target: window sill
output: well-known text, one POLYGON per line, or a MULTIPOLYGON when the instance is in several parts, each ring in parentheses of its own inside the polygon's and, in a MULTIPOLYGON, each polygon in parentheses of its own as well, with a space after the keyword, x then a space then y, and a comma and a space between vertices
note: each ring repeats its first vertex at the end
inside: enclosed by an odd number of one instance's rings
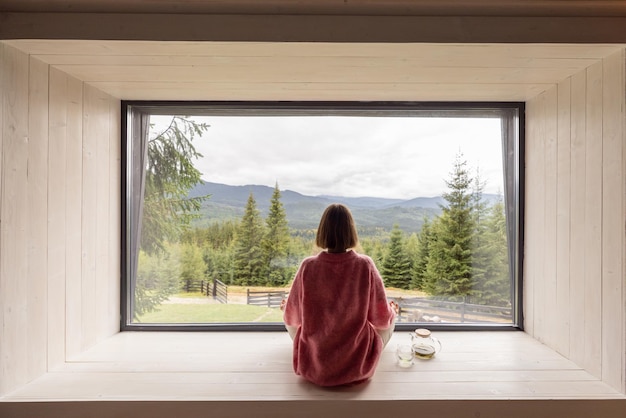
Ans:
POLYGON ((546 416, 541 412, 570 417, 584 416, 623 417, 626 411, 626 396, 620 393, 523 332, 436 332, 445 347, 433 360, 419 361, 410 369, 402 369, 395 364, 394 350, 397 343, 409 341, 408 332, 397 332, 384 352, 374 377, 364 385, 338 389, 319 388, 305 382, 292 372, 290 339, 286 333, 233 333, 125 332, 117 334, 27 385, 0 399, 0 416, 34 416, 39 407, 48 416, 85 416, 86 408, 92 417, 111 416, 114 411, 157 417, 179 415, 184 409, 186 417, 205 414, 210 410, 212 416, 293 416, 294 412, 318 416, 343 410, 349 415, 359 411, 361 416, 377 416, 407 412, 407 408, 419 408, 419 412, 436 411, 439 417, 454 416, 471 411, 478 416, 546 416))

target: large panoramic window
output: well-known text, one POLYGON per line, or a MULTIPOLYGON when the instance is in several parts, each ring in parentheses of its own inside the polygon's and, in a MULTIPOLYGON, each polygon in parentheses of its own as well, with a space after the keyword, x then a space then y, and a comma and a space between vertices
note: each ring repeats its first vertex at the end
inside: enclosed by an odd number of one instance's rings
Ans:
POLYGON ((522 103, 321 103, 247 102, 193 103, 124 102, 123 266, 122 329, 283 329, 280 302, 289 295, 291 281, 302 259, 323 250, 315 247, 315 234, 322 212, 330 203, 343 203, 351 209, 359 232, 359 246, 353 250, 371 256, 381 273, 389 298, 400 305, 397 329, 426 325, 431 328, 515 328, 520 326, 522 167, 522 103))

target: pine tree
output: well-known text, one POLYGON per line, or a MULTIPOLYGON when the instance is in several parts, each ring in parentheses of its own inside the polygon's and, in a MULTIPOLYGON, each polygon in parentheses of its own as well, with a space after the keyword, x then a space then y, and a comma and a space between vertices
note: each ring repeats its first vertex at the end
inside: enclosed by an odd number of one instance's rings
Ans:
POLYGON ((504 208, 504 204, 501 200, 490 208, 487 219, 485 221, 485 233, 487 245, 486 251, 488 255, 489 262, 486 266, 484 277, 482 281, 477 283, 477 287, 480 292, 480 302, 487 305, 506 306, 510 306, 511 298, 511 283, 509 275, 509 269, 508 250, 506 232, 506 221, 504 208))
POLYGON ((265 276, 269 285, 274 285, 285 284, 290 278, 290 271, 287 266, 287 258, 290 238, 287 219, 285 211, 281 201, 281 193, 276 183, 272 196, 268 216, 266 220, 266 229, 264 237, 262 241, 262 247, 265 259, 265 276))
POLYGON ((471 256, 472 234, 474 230, 474 222, 471 209, 472 197, 470 190, 471 181, 466 168, 467 162, 461 159, 463 155, 459 153, 456 158, 450 180, 446 181, 449 192, 443 194, 448 206, 442 206, 442 213, 439 218, 434 238, 430 244, 428 262, 426 271, 425 290, 431 294, 441 296, 467 296, 473 293, 474 284, 472 279, 471 256))
POLYGON ((434 235, 433 231, 437 226, 427 218, 425 218, 418 236, 418 241, 415 259, 413 264, 411 286, 412 289, 423 290, 425 286, 426 274, 431 242, 433 241, 434 235))
POLYGON ((141 250, 139 253, 139 260, 135 284, 135 306, 132 314, 134 320, 140 320, 142 315, 148 312, 152 312, 171 295, 178 290, 178 275, 180 270, 179 249, 175 246, 164 243, 162 252, 155 254, 151 254, 141 250))
POLYGON ((182 232, 188 227, 192 219, 198 216, 198 211, 207 196, 191 198, 187 196, 192 187, 201 182, 201 173, 193 164, 193 160, 203 157, 193 146, 193 141, 196 136, 200 136, 208 129, 208 125, 174 115, 168 128, 148 141, 147 148, 148 159, 145 174, 145 190, 143 200, 142 224, 140 241, 142 250, 152 254, 164 249, 164 244, 168 241, 172 242, 177 240, 182 232))
POLYGON ((176 291, 176 274, 171 275, 174 285, 168 280, 159 280, 160 286, 151 287, 150 280, 146 281, 145 275, 147 271, 155 272, 168 262, 169 252, 168 243, 177 241, 183 231, 187 230, 192 219, 196 218, 202 202, 207 196, 192 198, 187 196, 192 187, 201 181, 201 173, 193 164, 193 160, 202 157, 193 144, 193 140, 207 131, 209 126, 180 116, 173 116, 169 126, 164 131, 149 140, 147 144, 147 165, 145 171, 145 178, 140 235, 139 239, 140 247, 137 270, 134 285, 134 310, 133 315, 135 319, 143 313, 152 311, 159 304, 176 291), (156 263, 156 266, 145 266, 144 263, 156 263))
POLYGON ((489 265, 493 262, 491 259, 490 241, 486 231, 486 223, 488 211, 487 205, 483 198, 483 192, 485 184, 481 179, 479 168, 474 178, 471 202, 471 206, 473 225, 473 230, 471 243, 472 257, 471 265, 472 269, 472 278, 474 285, 472 303, 482 303, 481 284, 487 280, 486 276, 489 265))
POLYGON ((408 289, 411 279, 411 262, 405 250, 404 246, 403 233, 396 223, 391 231, 390 240, 387 252, 383 260, 381 274, 387 286, 404 289, 408 289))
POLYGON ((180 244, 181 249, 180 278, 180 283, 182 290, 189 292, 199 290, 201 281, 205 280, 206 265, 202 256, 202 252, 198 246, 194 244, 180 244))
POLYGON ((259 210, 257 209, 256 202, 252 193, 250 193, 242 220, 237 231, 236 237, 234 259, 234 276, 233 280, 235 284, 244 285, 258 285, 263 284, 264 280, 262 279, 263 267, 263 252, 261 247, 261 243, 263 236, 263 225, 259 210))

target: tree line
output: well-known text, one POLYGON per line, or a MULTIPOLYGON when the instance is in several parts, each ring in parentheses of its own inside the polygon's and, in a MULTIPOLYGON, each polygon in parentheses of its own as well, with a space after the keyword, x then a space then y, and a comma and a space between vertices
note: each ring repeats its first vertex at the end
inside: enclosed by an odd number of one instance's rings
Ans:
MULTIPOLYGON (((197 288, 200 281, 218 279, 229 285, 283 287, 290 283, 302 258, 315 253, 315 230, 290 230, 278 185, 274 188, 267 217, 263 220, 257 207, 254 195, 250 193, 242 218, 236 221, 216 222, 203 228, 191 228, 191 221, 197 214, 201 201, 210 196, 190 200, 183 197, 200 179, 200 173, 188 161, 199 156, 191 144, 193 137, 209 127, 182 118, 174 121, 171 127, 153 141, 154 149, 149 149, 150 165, 147 173, 141 247, 135 285, 135 315, 151 310, 170 295, 184 289, 197 288), (177 163, 163 172, 162 166, 172 161, 177 163)), ((378 267, 387 287, 418 290, 434 297, 469 300, 473 303, 503 306, 510 305, 511 280, 510 282, 504 204, 501 200, 489 205, 483 198, 484 185, 478 171, 473 178, 461 153, 454 161, 440 215, 425 219, 419 233, 406 234, 396 225, 385 235, 362 235, 359 251, 371 256, 378 267)))

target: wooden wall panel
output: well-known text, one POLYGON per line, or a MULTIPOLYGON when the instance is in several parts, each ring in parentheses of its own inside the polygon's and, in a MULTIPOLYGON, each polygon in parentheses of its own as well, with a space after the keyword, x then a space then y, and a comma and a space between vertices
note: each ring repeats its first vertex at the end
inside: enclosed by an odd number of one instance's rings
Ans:
POLYGON ((27 312, 28 324, 27 329, 28 351, 28 382, 47 371, 47 250, 48 148, 48 64, 31 57, 29 64, 29 102, 27 191, 28 209, 28 233, 27 312))
POLYGON ((66 199, 66 168, 67 108, 67 78, 64 73, 51 69, 50 74, 49 96, 50 104, 49 110, 48 179, 49 198, 48 203, 48 347, 48 363, 51 368, 65 361, 66 309, 66 217, 65 213, 66 199))
POLYGON ((93 88, 86 89, 83 83, 12 47, 0 43, 0 376, 0 396, 41 375, 84 349, 119 330, 119 255, 111 256, 110 251, 117 250, 119 239, 119 180, 119 161, 119 102, 93 88), (83 108, 83 89, 89 101, 86 113, 83 108))
POLYGON ((626 91, 625 69, 626 65, 625 53, 623 50, 603 60, 603 117, 602 124, 603 134, 602 195, 603 199, 602 212, 602 315, 601 334, 602 377, 604 381, 623 392, 626 392, 625 372, 626 354, 625 337, 626 320, 624 313, 626 306, 625 246, 624 223, 626 183, 625 163, 626 159, 626 136, 624 110, 626 91))
POLYGON ((28 239, 27 232, 28 228, 27 175, 28 151, 28 113, 29 63, 28 56, 11 47, 4 46, 3 50, 2 69, 2 92, 3 110, 1 163, 2 175, 0 210, 0 308, 3 312, 0 339, 0 393, 26 382, 28 374, 27 353, 28 342, 26 329, 28 325, 27 305, 28 239))
POLYGON ((567 78, 557 86, 557 181, 556 256, 556 303, 554 313, 555 317, 554 342, 554 348, 565 357, 569 357, 570 331, 570 257, 570 201, 571 165, 570 161, 571 155, 570 149, 571 115, 571 80, 567 78))
POLYGON ((546 94, 542 93, 537 99, 536 119, 534 123, 536 127, 536 134, 538 139, 535 143, 536 154, 535 154, 533 168, 535 179, 532 185, 536 218, 534 224, 537 240, 543 244, 534 250, 536 267, 532 270, 535 270, 533 301, 534 299, 534 330, 538 340, 544 342, 547 335, 545 331, 545 324, 546 308, 545 310, 546 296, 545 289, 546 285, 545 274, 545 225, 545 209, 546 153, 546 121, 545 117, 546 109, 546 94))
POLYGON ((585 216, 584 241, 585 245, 584 298, 584 328, 580 328, 584 336, 584 360, 580 365, 596 376, 601 376, 601 361, 602 285, 601 277, 602 269, 602 186, 602 79, 602 60, 586 69, 586 94, 585 189, 585 216))
POLYGON ((108 224, 109 218, 109 209, 110 166, 109 155, 110 129, 109 96, 98 90, 94 89, 95 96, 94 111, 97 121, 92 118, 94 129, 97 125, 95 146, 96 156, 95 166, 96 170, 96 210, 94 219, 96 236, 95 259, 96 266, 95 275, 95 299, 91 302, 95 308, 96 320, 93 325, 96 331, 96 336, 104 330, 108 321, 109 290, 111 287, 107 278, 111 277, 111 270, 109 260, 109 240, 101 237, 107 237, 110 229, 108 224))
MULTIPOLYGON (((100 339, 111 334, 113 330, 111 324, 115 324, 115 330, 119 329, 119 309, 111 319, 111 289, 119 289, 119 265, 113 265, 119 258, 109 256, 110 241, 118 235, 119 225, 109 225, 111 207, 109 203, 111 188, 119 194, 120 183, 111 184, 110 161, 111 130, 115 131, 119 139, 118 123, 111 127, 111 104, 118 102, 101 91, 84 84, 83 108, 82 167, 82 283, 82 349, 88 348, 100 339)), ((117 298, 112 306, 120 306, 117 298)))
POLYGON ((557 289, 556 271, 557 235, 557 187, 558 157, 557 128, 558 112, 557 105, 558 101, 557 88, 551 88, 544 93, 544 118, 545 124, 544 133, 545 137, 544 146, 544 221, 543 228, 544 248, 542 252, 543 258, 543 267, 542 288, 543 292, 541 304, 542 308, 540 314, 543 319, 544 340, 549 346, 555 347, 557 315, 553 313, 553 308, 557 303, 556 293, 557 289))
POLYGON ((584 331, 585 316, 584 307, 585 237, 585 226, 586 156, 586 144, 585 140, 586 130, 586 73, 582 72, 572 77, 571 84, 571 150, 571 171, 570 218, 571 222, 570 229, 570 326, 570 359, 578 364, 582 364, 584 357, 584 344, 573 344, 579 341, 584 331))
POLYGON ((120 266, 121 244, 121 195, 120 190, 121 180, 121 101, 111 97, 110 104, 109 141, 109 194, 108 198, 109 212, 109 219, 106 221, 109 229, 107 234, 109 237, 108 241, 109 249, 108 255, 109 275, 106 280, 109 286, 108 291, 108 302, 106 306, 106 314, 107 322, 102 332, 106 335, 110 335, 119 331, 120 323, 120 297, 121 287, 120 266))
MULTIPOLYGON (((65 103, 59 104, 65 108, 67 121, 66 164, 65 183, 66 187, 65 206, 65 228, 66 250, 65 258, 66 272, 66 307, 65 316, 66 332, 65 336, 66 352, 66 358, 71 358, 81 352, 82 348, 82 282, 81 278, 82 266, 82 167, 83 87, 83 83, 74 78, 60 72, 65 77, 66 87, 65 103)), ((50 71, 59 71, 54 68, 50 71)))
POLYGON ((525 315, 533 321, 525 329, 531 334, 623 393, 625 388, 626 353, 625 242, 626 145, 625 116, 626 108, 625 53, 620 51, 562 82, 529 102, 527 108, 527 198, 526 227, 525 315), (538 183, 544 192, 540 195, 534 189, 538 183))
POLYGON ((95 89, 85 86, 83 100, 84 111, 83 115, 82 158, 82 268, 81 277, 82 293, 81 297, 82 309, 82 349, 89 348, 96 340, 96 264, 97 230, 97 180, 98 176, 97 169, 97 144, 99 131, 102 127, 99 123, 100 116, 97 107, 98 95, 95 89))

